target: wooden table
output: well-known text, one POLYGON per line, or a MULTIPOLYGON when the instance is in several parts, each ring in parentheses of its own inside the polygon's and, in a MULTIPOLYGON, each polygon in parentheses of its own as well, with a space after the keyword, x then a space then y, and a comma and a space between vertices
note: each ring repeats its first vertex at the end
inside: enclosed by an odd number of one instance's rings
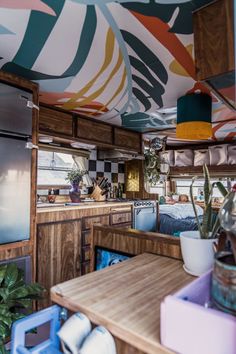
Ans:
POLYGON ((121 263, 54 286, 51 290, 51 299, 56 303, 73 311, 80 311, 87 315, 94 324, 104 325, 112 334, 117 339, 127 343, 130 349, 123 350, 119 349, 117 353, 146 353, 150 354, 167 353, 173 353, 160 344, 160 304, 162 300, 166 295, 174 292, 188 283, 193 280, 193 277, 185 273, 182 267, 182 262, 177 260, 155 255, 149 253, 145 253, 121 263))

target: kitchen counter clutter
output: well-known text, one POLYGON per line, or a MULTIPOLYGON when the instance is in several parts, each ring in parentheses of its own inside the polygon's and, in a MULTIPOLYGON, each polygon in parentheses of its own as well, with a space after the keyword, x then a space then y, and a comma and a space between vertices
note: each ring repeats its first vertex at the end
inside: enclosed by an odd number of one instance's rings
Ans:
POLYGON ((72 311, 79 311, 85 314, 93 323, 105 326, 116 339, 118 353, 127 354, 129 353, 140 354, 144 353, 149 354, 167 354, 172 352, 160 344, 160 305, 165 296, 176 291, 193 280, 193 277, 184 272, 181 261, 155 255, 149 253, 145 253, 118 264, 89 274, 84 277, 76 278, 67 282, 54 286, 51 290, 51 299, 56 303, 72 311), (96 293, 93 292, 96 287, 96 293))

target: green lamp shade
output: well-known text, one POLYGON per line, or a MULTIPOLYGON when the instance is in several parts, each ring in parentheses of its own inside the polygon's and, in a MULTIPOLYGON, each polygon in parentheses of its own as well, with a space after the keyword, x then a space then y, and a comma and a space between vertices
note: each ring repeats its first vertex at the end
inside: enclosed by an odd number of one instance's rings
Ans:
POLYGON ((203 93, 192 93, 181 97, 177 101, 177 118, 176 137, 182 139, 194 140, 203 139, 207 139, 212 137, 212 126, 211 121, 212 101, 211 96, 207 94, 203 93))

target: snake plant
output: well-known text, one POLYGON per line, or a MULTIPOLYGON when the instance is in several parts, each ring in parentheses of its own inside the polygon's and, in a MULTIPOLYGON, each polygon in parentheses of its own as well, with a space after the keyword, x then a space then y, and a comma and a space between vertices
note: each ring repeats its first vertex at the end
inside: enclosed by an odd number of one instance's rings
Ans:
POLYGON ((201 224, 197 212, 193 194, 193 189, 194 181, 198 178, 193 176, 192 182, 190 188, 190 195, 198 227, 199 232, 202 239, 215 238, 220 226, 218 214, 214 222, 213 210, 212 208, 212 204, 213 190, 216 186, 224 198, 228 193, 226 189, 221 182, 216 182, 211 184, 210 179, 209 171, 206 164, 203 166, 204 184, 204 207, 203 220, 201 224))
POLYGON ((19 319, 24 317, 32 311, 32 304, 33 300, 40 299, 44 289, 40 285, 36 283, 30 284, 25 284, 24 279, 24 274, 22 270, 18 268, 15 263, 8 263, 10 264, 0 266, 0 354, 4 354, 7 353, 4 344, 9 337, 11 333, 11 329, 13 322, 19 319))

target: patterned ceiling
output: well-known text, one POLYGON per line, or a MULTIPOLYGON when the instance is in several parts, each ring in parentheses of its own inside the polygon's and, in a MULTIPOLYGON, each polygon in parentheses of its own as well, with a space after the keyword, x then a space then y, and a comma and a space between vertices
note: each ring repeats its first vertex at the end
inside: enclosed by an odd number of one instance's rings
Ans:
MULTIPOLYGON (((163 108, 176 107, 176 99, 195 87, 201 88, 201 84, 195 82, 194 77, 193 38, 192 29, 192 11, 210 2, 210 0, 147 0, 135 1, 120 0, 114 1, 102 0, 0 0, 0 68, 38 82, 40 86, 40 101, 55 106, 91 117, 143 132, 158 130, 166 130, 173 137, 175 133, 176 115, 174 108, 168 115, 157 111, 163 108)), ((236 138, 236 114, 213 97, 213 127, 215 139, 236 138)))

